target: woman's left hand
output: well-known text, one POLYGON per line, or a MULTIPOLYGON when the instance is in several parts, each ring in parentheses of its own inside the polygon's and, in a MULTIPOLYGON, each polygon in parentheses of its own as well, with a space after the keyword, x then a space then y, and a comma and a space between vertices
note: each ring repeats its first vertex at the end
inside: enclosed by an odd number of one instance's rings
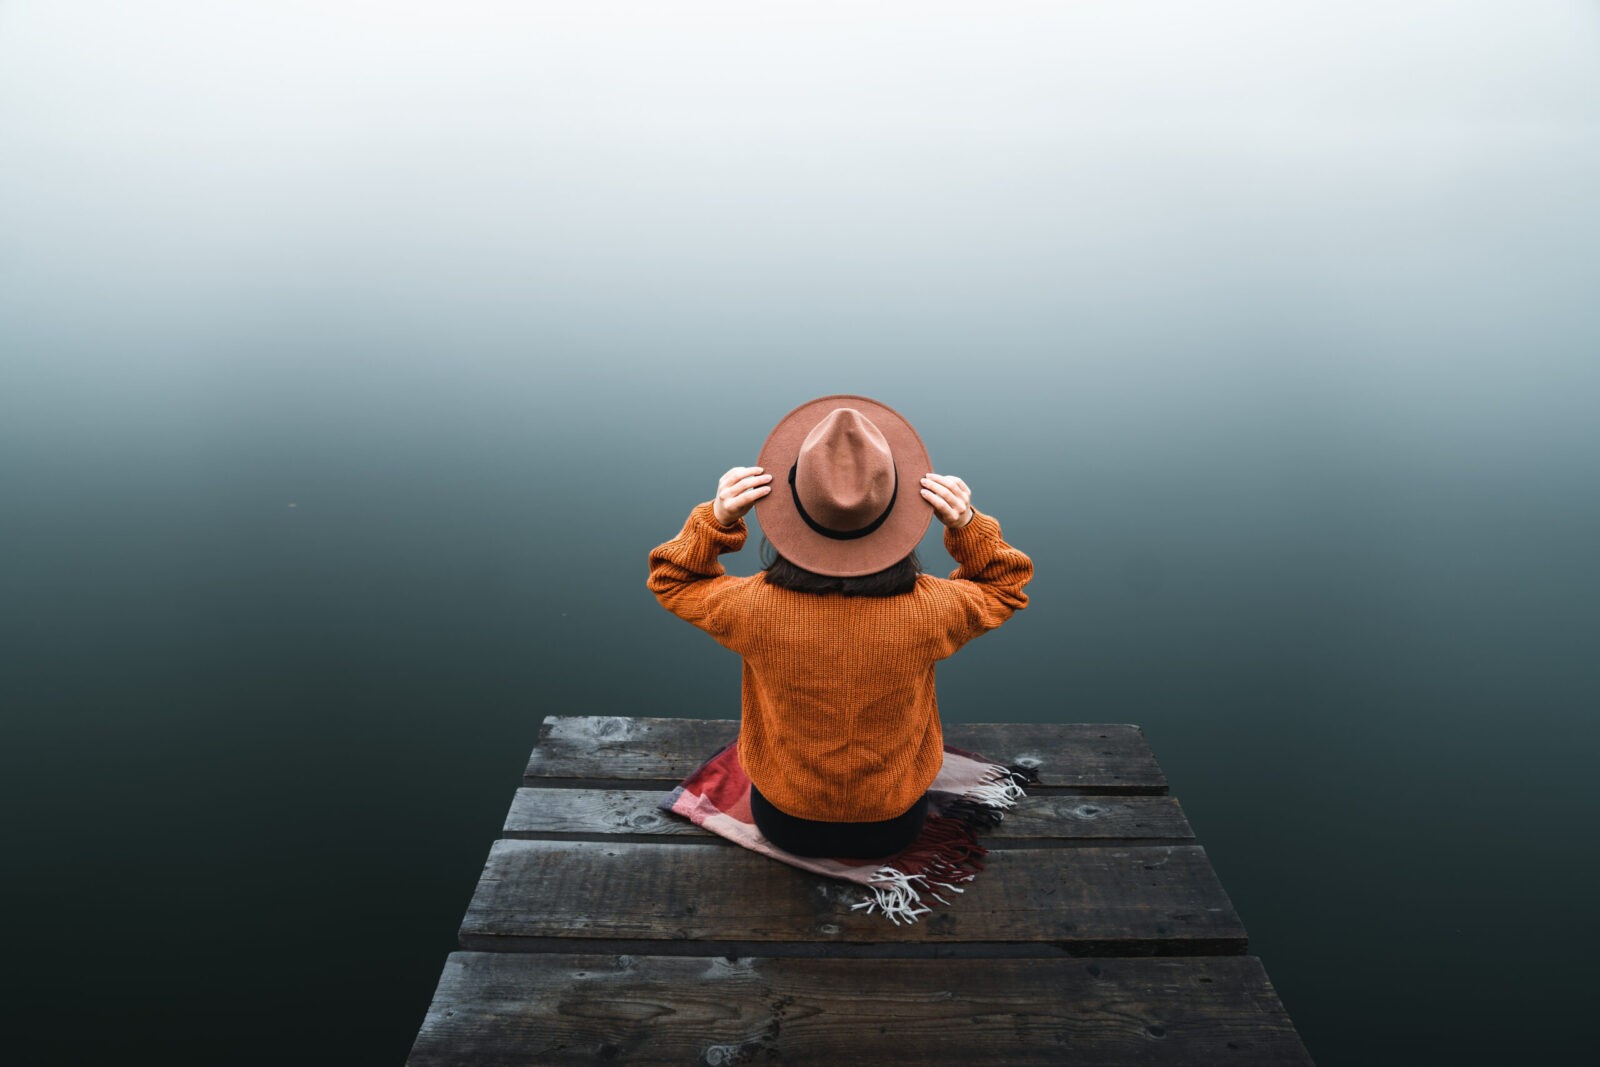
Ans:
POLYGON ((975 513, 971 505, 971 490, 963 480, 957 477, 931 473, 922 478, 921 494, 934 510, 935 514, 944 525, 952 529, 961 529, 971 521, 975 513))

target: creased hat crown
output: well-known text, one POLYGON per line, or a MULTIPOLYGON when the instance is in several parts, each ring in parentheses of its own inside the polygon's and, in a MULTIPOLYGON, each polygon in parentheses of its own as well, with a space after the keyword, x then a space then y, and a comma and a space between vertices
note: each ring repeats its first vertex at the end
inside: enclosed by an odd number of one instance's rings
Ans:
POLYGON ((837 532, 857 531, 878 519, 892 502, 897 482, 893 455, 886 437, 866 415, 852 407, 837 408, 817 424, 802 442, 795 465, 795 494, 807 514, 819 525, 837 532))

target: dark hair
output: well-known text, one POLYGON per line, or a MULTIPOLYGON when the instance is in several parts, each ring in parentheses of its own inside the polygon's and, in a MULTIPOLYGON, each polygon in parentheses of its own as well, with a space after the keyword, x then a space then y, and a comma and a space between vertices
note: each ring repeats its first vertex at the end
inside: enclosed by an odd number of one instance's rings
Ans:
POLYGON ((765 582, 794 591, 817 594, 836 593, 846 596, 887 597, 907 593, 913 590, 922 571, 919 558, 914 550, 896 564, 872 574, 852 577, 841 577, 822 575, 801 568, 781 556, 764 537, 760 549, 765 582))

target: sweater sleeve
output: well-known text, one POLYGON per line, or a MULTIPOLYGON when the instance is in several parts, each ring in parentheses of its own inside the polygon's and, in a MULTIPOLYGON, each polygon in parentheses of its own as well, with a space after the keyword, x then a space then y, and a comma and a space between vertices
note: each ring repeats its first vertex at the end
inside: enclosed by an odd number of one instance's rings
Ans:
POLYGON ((959 565, 950 575, 951 585, 964 607, 964 616, 950 634, 952 642, 951 652, 965 642, 999 626, 1029 602, 1023 588, 1033 577, 1033 566, 1029 557, 1004 541, 1000 525, 993 517, 975 512, 971 521, 959 530, 946 527, 944 535, 945 548, 959 565))
POLYGON ((724 526, 716 519, 710 502, 704 502, 693 509, 677 537, 656 547, 650 552, 647 586, 665 609, 722 640, 728 636, 729 614, 726 610, 730 597, 750 580, 726 575, 717 557, 722 553, 738 551, 746 541, 747 527, 742 519, 733 526, 724 526))

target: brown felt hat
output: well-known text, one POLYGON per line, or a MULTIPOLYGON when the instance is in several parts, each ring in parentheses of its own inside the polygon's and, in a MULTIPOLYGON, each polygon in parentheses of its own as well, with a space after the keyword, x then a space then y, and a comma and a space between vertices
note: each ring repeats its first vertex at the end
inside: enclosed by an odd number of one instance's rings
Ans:
POLYGON ((926 448, 911 424, 890 407, 867 397, 843 394, 822 397, 798 406, 776 425, 761 450, 756 464, 772 476, 771 491, 754 505, 763 532, 776 551, 798 567, 826 576, 851 577, 871 574, 895 565, 918 546, 934 514, 920 494, 922 478, 932 470, 926 448))

